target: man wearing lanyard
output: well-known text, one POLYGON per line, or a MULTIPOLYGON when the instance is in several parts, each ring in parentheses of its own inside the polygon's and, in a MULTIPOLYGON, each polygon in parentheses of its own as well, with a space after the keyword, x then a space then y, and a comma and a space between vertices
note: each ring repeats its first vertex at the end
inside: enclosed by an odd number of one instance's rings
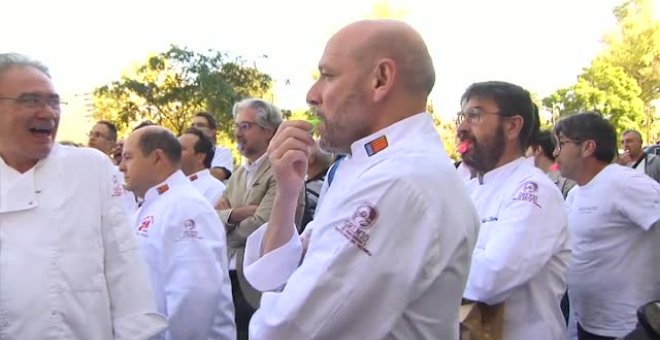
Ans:
POLYGON ((330 169, 317 206, 315 217, 307 226, 302 238, 297 235, 294 220, 297 196, 304 183, 310 150, 313 145, 310 123, 299 121, 284 122, 271 142, 268 151, 277 185, 270 221, 248 238, 245 264, 246 278, 263 293, 260 307, 250 323, 250 339, 389 339, 458 340, 458 310, 478 227, 478 218, 463 185, 445 152, 426 108, 427 98, 434 84, 435 74, 431 59, 423 39, 413 28, 399 21, 377 20, 354 23, 342 29, 329 40, 319 66, 320 76, 308 92, 307 101, 319 119, 320 146, 327 151, 346 155, 330 169))
POLYGON ((135 215, 133 226, 148 266, 158 311, 167 317, 170 326, 160 339, 235 339, 234 313, 227 267, 226 243, 222 225, 210 203, 192 185, 189 180, 180 170, 181 147, 177 139, 171 132, 160 126, 146 126, 136 130, 126 139, 120 168, 125 174, 127 187, 144 200, 135 215))
POLYGON ((490 305, 504 304, 503 340, 555 340, 563 338, 567 326, 559 305, 566 288, 566 274, 570 253, 564 197, 549 177, 525 159, 524 153, 539 128, 536 110, 528 91, 514 84, 493 81, 472 84, 461 97, 461 110, 457 117, 459 146, 463 162, 476 172, 476 177, 467 182, 467 186, 481 219, 481 227, 471 266, 464 298, 490 305))
POLYGON ((164 318, 157 314, 146 270, 121 203, 123 189, 117 179, 110 159, 96 150, 63 146, 54 143, 59 124, 62 101, 54 88, 48 70, 45 66, 22 55, 0 53, 0 339, 147 339, 167 327, 164 318))

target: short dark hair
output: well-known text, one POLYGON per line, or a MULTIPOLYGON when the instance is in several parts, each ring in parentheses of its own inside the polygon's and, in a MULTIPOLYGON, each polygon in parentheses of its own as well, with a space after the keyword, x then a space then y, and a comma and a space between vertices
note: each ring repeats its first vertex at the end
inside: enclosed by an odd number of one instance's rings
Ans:
POLYGON ((217 128, 217 123, 215 117, 210 112, 206 112, 202 111, 204 112, 199 112, 194 115, 194 117, 202 117, 206 119, 210 129, 216 130, 217 128))
POLYGON ((553 154, 556 146, 554 139, 550 130, 543 130, 538 132, 530 144, 533 147, 537 147, 541 148, 544 156, 552 161, 556 160, 553 154))
POLYGON ((194 151, 196 154, 201 153, 205 153, 204 164, 205 168, 211 168, 211 164, 215 153, 215 148, 212 141, 203 133, 199 129, 195 128, 187 128, 182 134, 190 134, 194 135, 198 137, 198 141, 194 144, 194 151))
POLYGON ((596 143, 596 149, 594 153, 595 158, 602 162, 609 163, 613 160, 617 153, 617 136, 614 126, 598 112, 592 111, 588 112, 583 112, 566 116, 559 120, 554 127, 553 133, 558 140, 560 134, 579 142, 593 139, 596 143))
POLYGON ((111 122, 105 120, 101 120, 96 122, 96 124, 100 124, 104 125, 108 128, 109 132, 109 134, 106 138, 112 141, 115 142, 117 141, 117 129, 116 125, 111 122))
POLYGON ((179 164, 181 158, 182 148, 177 138, 169 131, 165 129, 152 131, 146 131, 140 136, 140 140, 138 141, 138 145, 143 155, 146 156, 158 149, 163 151, 170 162, 174 164, 179 164))
POLYGON ((637 136, 641 144, 642 142, 643 144, 643 139, 641 134, 639 131, 632 129, 627 129, 622 132, 621 136, 625 136, 627 134, 633 134, 637 136))
POLYGON ((530 93, 523 88, 517 85, 505 82, 497 81, 489 81, 485 82, 472 83, 461 97, 461 105, 463 105, 472 98, 475 97, 492 100, 497 104, 501 116, 508 117, 518 115, 522 117, 524 122, 519 135, 519 140, 522 150, 525 150, 529 145, 535 134, 538 133, 540 123, 538 117, 538 109, 532 101, 530 93))

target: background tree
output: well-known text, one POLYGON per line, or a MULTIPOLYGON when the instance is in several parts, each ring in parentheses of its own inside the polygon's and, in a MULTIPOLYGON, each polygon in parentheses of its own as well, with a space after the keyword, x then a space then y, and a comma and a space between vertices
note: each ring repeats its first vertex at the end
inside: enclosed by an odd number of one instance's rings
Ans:
POLYGON ((558 90, 543 100, 543 105, 554 114, 559 116, 574 112, 588 110, 599 110, 613 123, 619 132, 624 129, 633 128, 643 132, 646 142, 660 138, 660 128, 659 119, 654 104, 660 97, 660 22, 654 19, 652 2, 648 0, 627 0, 613 10, 617 23, 616 29, 604 37, 605 48, 579 76, 575 85, 558 90))
POLYGON ((578 78, 577 83, 571 87, 557 91, 543 100, 544 106, 559 113, 560 116, 570 113, 582 111, 598 111, 616 127, 619 132, 625 129, 640 129, 640 124, 644 115, 644 104, 640 97, 641 90, 636 81, 625 72, 621 67, 614 66, 597 58, 578 78))
POLYGON ((232 125, 231 109, 234 103, 246 97, 261 97, 270 90, 272 83, 271 77, 255 68, 246 66, 244 60, 238 58, 228 61, 229 57, 226 53, 210 50, 205 54, 172 45, 168 51, 149 57, 145 63, 137 66, 133 71, 108 85, 102 86, 94 90, 94 118, 111 120, 123 129, 138 121, 149 120, 169 128, 177 134, 182 132, 190 123, 192 115, 199 111, 210 111, 216 116, 219 131, 226 136, 230 136, 232 125))

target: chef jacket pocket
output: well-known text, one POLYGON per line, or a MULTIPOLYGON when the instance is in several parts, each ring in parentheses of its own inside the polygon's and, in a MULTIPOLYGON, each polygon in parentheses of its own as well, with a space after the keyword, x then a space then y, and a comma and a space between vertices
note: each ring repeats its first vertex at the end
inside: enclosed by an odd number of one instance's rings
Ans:
POLYGON ((95 292, 102 291, 105 284, 103 268, 102 257, 78 253, 68 253, 64 252, 61 256, 58 262, 58 268, 62 274, 63 283, 66 289, 75 292, 95 292))

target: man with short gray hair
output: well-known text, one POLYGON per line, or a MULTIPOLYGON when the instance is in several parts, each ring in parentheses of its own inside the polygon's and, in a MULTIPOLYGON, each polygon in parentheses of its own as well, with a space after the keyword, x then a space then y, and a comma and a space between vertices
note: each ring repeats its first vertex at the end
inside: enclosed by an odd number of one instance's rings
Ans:
POLYGON ((647 154, 642 151, 642 136, 637 130, 624 130, 621 136, 621 145, 625 151, 618 159, 618 164, 632 168, 651 177, 658 182, 660 182, 660 157, 652 154, 647 154))
MULTIPOLYGON (((237 103, 233 106, 234 132, 239 151, 247 162, 233 173, 216 208, 226 228, 230 262, 229 266, 235 310, 238 339, 247 339, 249 321, 255 310, 259 305, 260 293, 249 284, 243 274, 243 257, 247 237, 270 218, 276 185, 266 151, 269 143, 282 121, 281 111, 272 104, 260 99, 250 98, 237 103)), ((299 196, 296 217, 296 225, 300 228, 304 203, 302 191, 299 196)))
POLYGON ((59 124, 62 101, 54 88, 47 67, 20 54, 0 54, 0 230, 0 298, 0 339, 146 339, 157 334, 167 326, 164 318, 157 314, 144 263, 122 207, 122 188, 109 157, 94 149, 71 147, 54 143, 59 124))

